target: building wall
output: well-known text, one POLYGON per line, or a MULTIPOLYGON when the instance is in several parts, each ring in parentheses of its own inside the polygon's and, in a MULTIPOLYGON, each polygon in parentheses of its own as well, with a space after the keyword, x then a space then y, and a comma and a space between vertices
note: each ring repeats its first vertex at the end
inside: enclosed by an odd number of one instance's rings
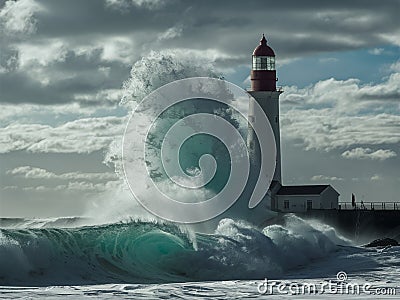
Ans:
POLYGON ((312 201, 312 209, 320 209, 321 207, 321 199, 320 195, 277 195, 276 197, 277 201, 277 205, 278 211, 287 212, 303 212, 307 211, 307 201, 310 200, 312 201), (289 208, 285 208, 285 201, 289 201, 289 208))
POLYGON ((327 187, 321 194, 321 199, 322 209, 338 209, 338 200, 339 194, 331 187, 327 187))
POLYGON ((305 212, 308 210, 307 205, 307 201, 312 201, 311 209, 316 210, 322 209, 327 210, 334 209, 338 209, 338 200, 339 194, 332 187, 328 187, 319 195, 275 195, 276 203, 276 210, 283 212, 305 212), (289 201, 289 208, 285 207, 285 201, 289 201))

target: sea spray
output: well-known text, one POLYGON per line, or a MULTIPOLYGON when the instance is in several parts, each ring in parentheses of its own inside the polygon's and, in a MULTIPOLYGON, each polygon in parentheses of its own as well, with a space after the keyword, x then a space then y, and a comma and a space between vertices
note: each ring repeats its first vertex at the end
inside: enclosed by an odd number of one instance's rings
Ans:
MULTIPOLYGON (((131 74, 129 79, 124 82, 123 87, 123 96, 120 103, 122 107, 128 110, 128 115, 133 111, 141 100, 153 91, 161 86, 176 80, 198 76, 203 76, 215 78, 221 76, 215 71, 214 62, 210 59, 206 59, 193 61, 190 55, 183 53, 167 50, 159 52, 152 51, 146 56, 134 63, 131 69, 131 74)), ((122 166, 122 136, 116 136, 114 141, 109 145, 104 157, 103 163, 110 167, 114 168, 116 173, 120 179, 120 186, 101 195, 89 199, 85 214, 100 221, 102 220, 107 223, 116 221, 119 219, 125 219, 131 216, 134 218, 146 215, 150 215, 135 199, 129 190, 125 180, 125 175, 122 166)), ((184 201, 193 201, 193 194, 185 196, 182 192, 181 195, 184 201)), ((204 192, 208 198, 212 191, 200 191, 198 197, 204 199, 204 192)), ((168 183, 158 182, 159 186, 165 189, 171 189, 168 183)), ((193 163, 188 163, 190 169, 197 164, 197 160, 193 163)), ((215 226, 209 227, 204 230, 213 230, 215 226)), ((153 172, 157 169, 158 165, 154 165, 153 172)), ((167 117, 162 122, 169 121, 167 117)))

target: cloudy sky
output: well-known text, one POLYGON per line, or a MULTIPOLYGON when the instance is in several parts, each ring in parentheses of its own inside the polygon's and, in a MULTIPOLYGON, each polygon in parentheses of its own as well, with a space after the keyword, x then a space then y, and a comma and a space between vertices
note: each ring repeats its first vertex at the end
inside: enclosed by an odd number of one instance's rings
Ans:
POLYGON ((202 75, 209 70, 244 88, 248 87, 251 55, 263 31, 277 56, 278 84, 285 88, 281 98, 281 125, 284 184, 313 184, 330 183, 340 192, 342 201, 348 201, 352 192, 365 201, 400 201, 400 18, 400 0, 368 1, 269 1, 89 0, 25 0, 0 2, 0 216, 57 216, 82 215, 104 204, 118 202, 123 184, 115 173, 112 162, 126 122, 129 106, 120 104, 145 94, 153 88, 174 79, 202 75))

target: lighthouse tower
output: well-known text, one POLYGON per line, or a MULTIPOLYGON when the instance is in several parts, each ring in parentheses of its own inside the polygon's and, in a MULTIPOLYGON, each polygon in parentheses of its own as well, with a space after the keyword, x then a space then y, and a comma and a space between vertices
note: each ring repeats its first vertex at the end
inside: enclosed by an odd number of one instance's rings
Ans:
MULTIPOLYGON (((276 166, 273 181, 281 182, 281 162, 280 139, 279 116, 279 97, 282 91, 277 91, 276 86, 277 76, 276 78, 275 59, 275 52, 267 45, 267 41, 263 33, 260 43, 254 50, 252 56, 251 87, 248 93, 256 100, 263 110, 271 125, 275 138, 277 154, 276 157, 276 166)), ((247 142, 249 148, 254 150, 253 161, 255 160, 256 162, 260 160, 257 142, 257 138, 251 126, 249 126, 248 138, 247 142)), ((258 121, 255 119, 254 108, 251 101, 250 102, 249 109, 249 122, 254 123, 258 121)))

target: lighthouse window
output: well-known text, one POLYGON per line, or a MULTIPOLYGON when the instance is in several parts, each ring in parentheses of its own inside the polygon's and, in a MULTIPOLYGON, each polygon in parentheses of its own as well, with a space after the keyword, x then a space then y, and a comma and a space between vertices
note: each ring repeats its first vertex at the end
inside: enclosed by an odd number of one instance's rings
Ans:
POLYGON ((253 56, 253 66, 252 64, 253 70, 275 70, 275 57, 271 56, 253 56))
POLYGON ((275 57, 270 56, 272 57, 267 57, 267 69, 270 70, 275 70, 275 57))
POLYGON ((267 68, 267 57, 261 57, 261 69, 266 70, 267 68))

